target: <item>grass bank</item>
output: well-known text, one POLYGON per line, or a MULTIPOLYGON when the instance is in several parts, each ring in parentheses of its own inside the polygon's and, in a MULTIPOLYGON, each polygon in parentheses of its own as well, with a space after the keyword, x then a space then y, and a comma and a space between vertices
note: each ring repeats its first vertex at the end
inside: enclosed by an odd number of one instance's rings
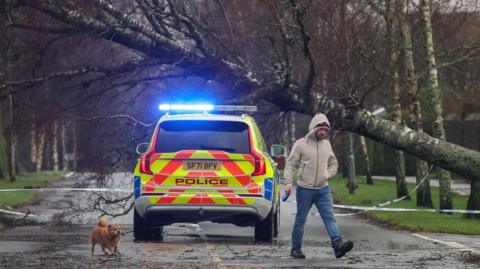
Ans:
MULTIPOLYGON (((7 179, 0 179, 0 189, 13 189, 36 188, 40 188, 45 186, 51 182, 61 179, 64 173, 60 172, 44 171, 46 172, 32 173, 23 173, 18 175, 16 181, 12 182, 7 179)), ((32 200, 37 194, 37 192, 5 192, 0 194, 0 208, 8 210, 15 207, 19 206, 32 200)), ((0 219, 0 231, 2 229, 1 217, 0 219)))
MULTIPOLYGON (((462 214, 441 214, 433 212, 390 212, 370 211, 359 215, 392 226, 413 231, 467 234, 472 235, 480 235, 480 219, 465 219, 462 214)), ((335 203, 342 204, 365 206, 370 206, 396 198, 396 186, 394 181, 382 180, 375 180, 373 185, 367 185, 365 177, 357 177, 358 186, 354 194, 349 194, 346 186, 345 188, 346 180, 337 176, 335 179, 328 182, 332 188, 335 203)), ((405 208, 422 208, 416 206, 416 193, 413 193, 411 199, 402 201, 386 207, 405 208)), ((454 193, 453 200, 453 205, 454 209, 465 209, 467 204, 468 196, 462 196, 454 193)), ((432 198, 435 209, 439 207, 438 187, 432 187, 432 198)), ((408 184, 408 190, 414 189, 415 185, 408 184)))

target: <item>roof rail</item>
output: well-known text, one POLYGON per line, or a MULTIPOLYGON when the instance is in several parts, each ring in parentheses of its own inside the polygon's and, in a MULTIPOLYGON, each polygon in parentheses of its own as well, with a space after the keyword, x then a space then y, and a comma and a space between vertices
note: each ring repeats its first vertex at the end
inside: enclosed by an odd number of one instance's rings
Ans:
POLYGON ((249 106, 231 105, 215 105, 212 110, 215 111, 236 111, 253 112, 257 112, 257 106, 249 106))

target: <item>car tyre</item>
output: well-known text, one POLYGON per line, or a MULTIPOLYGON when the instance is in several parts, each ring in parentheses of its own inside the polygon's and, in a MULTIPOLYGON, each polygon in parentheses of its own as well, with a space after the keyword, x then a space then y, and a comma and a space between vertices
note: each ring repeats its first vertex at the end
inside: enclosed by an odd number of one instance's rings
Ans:
POLYGON ((136 209, 134 207, 134 223, 133 232, 135 240, 150 240, 152 235, 151 226, 148 220, 143 219, 138 213, 136 209))
POLYGON ((157 227, 153 227, 151 228, 151 232, 152 240, 154 241, 163 242, 164 238, 163 233, 163 226, 159 226, 157 227))
POLYGON ((257 220, 255 224, 255 240, 258 241, 271 243, 273 241, 274 233, 274 227, 275 211, 273 206, 271 210, 268 215, 263 221, 257 220))

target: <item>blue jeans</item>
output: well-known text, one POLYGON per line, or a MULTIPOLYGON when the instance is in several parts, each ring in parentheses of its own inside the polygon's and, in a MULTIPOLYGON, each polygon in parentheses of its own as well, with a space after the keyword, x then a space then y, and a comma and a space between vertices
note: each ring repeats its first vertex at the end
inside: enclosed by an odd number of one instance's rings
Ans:
POLYGON ((297 212, 292 233, 292 248, 301 248, 304 231, 304 227, 309 211, 313 204, 316 206, 331 240, 332 248, 334 241, 341 239, 341 237, 336 222, 333 211, 333 202, 330 187, 326 186, 320 189, 309 189, 297 186, 296 192, 297 208, 297 212))

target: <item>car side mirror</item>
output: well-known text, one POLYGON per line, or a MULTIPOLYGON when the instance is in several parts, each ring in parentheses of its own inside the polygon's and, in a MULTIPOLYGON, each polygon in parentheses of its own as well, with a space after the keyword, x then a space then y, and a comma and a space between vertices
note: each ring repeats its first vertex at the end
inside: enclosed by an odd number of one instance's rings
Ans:
POLYGON ((271 146, 271 154, 276 163, 277 169, 283 171, 285 167, 286 163, 286 148, 282 145, 275 144, 271 146))
POLYGON ((273 144, 271 147, 271 156, 273 157, 284 156, 285 158, 286 154, 286 148, 282 145, 277 144, 273 144))
POLYGON ((136 148, 136 153, 140 155, 144 154, 147 151, 149 147, 149 143, 140 143, 142 144, 138 144, 136 148))

